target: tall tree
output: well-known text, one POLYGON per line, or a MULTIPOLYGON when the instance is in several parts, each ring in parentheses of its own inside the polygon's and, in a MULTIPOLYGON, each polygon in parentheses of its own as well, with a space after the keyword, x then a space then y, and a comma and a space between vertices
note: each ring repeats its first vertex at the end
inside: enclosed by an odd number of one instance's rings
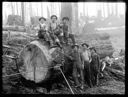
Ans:
POLYGON ((24 17, 25 19, 24 10, 24 2, 21 2, 21 6, 22 18, 22 25, 24 26, 25 21, 24 17))
POLYGON ((88 4, 86 4, 86 7, 87 11, 86 9, 87 13, 87 18, 88 16, 88 4))
POLYGON ((116 2, 115 7, 116 16, 118 16, 118 2, 117 4, 116 2))
POLYGON ((18 8, 19 10, 18 6, 18 2, 16 2, 16 3, 17 15, 19 15, 19 13, 18 8))
POLYGON ((47 18, 49 19, 50 18, 50 14, 48 6, 47 7, 47 18))
POLYGON ((32 3, 29 3, 29 11, 30 17, 33 17, 32 8, 32 3))
POLYGON ((11 3, 12 15, 14 15, 14 9, 13 2, 11 2, 11 3))
MULTIPOLYGON (((70 26, 71 26, 72 22, 72 7, 71 3, 61 3, 61 18, 65 17, 69 17, 70 21, 68 22, 70 22, 70 26)), ((70 28, 70 29, 71 29, 72 28, 70 28)))
POLYGON ((43 17, 43 3, 41 3, 41 14, 43 17))
POLYGON ((79 27, 78 22, 78 3, 75 3, 73 8, 76 10, 74 10, 75 12, 75 29, 76 27, 75 31, 77 31, 76 33, 78 33, 78 29, 79 28, 78 25, 79 27))
POLYGON ((104 2, 102 8, 103 6, 103 15, 105 19, 105 5, 104 2))
POLYGON ((83 16, 85 16, 85 3, 83 3, 83 16))
POLYGON ((107 4, 107 10, 108 18, 110 15, 110 6, 108 2, 107 4))

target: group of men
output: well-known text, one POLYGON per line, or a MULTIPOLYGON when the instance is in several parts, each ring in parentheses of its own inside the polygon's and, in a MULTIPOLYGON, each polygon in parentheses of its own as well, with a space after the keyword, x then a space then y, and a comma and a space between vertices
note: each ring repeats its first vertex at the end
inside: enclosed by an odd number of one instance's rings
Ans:
POLYGON ((49 43, 50 47, 53 47, 54 45, 55 44, 59 46, 61 48, 62 48, 62 44, 64 43, 68 44, 69 40, 68 42, 69 38, 72 40, 73 44, 75 44, 75 39, 73 34, 71 34, 71 30, 69 24, 69 19, 68 17, 64 17, 62 18, 62 22, 60 23, 58 23, 57 19, 58 19, 56 15, 52 15, 51 18, 51 22, 47 24, 46 21, 47 20, 43 17, 39 18, 39 26, 38 37, 41 39, 43 39, 49 43))
POLYGON ((100 58, 96 51, 95 47, 88 47, 90 46, 86 43, 82 43, 84 44, 78 45, 76 44, 72 46, 73 49, 71 54, 70 57, 72 61, 73 59, 73 76, 76 86, 76 87, 80 87, 82 90, 84 87, 84 83, 88 84, 89 87, 91 87, 95 85, 98 85, 98 78, 100 71, 100 58))
POLYGON ((86 82, 91 88, 94 85, 98 84, 98 76, 99 72, 100 60, 99 56, 96 52, 95 48, 93 47, 90 48, 88 44, 84 43, 81 45, 79 45, 75 43, 75 39, 73 34, 71 34, 71 30, 69 24, 69 19, 68 17, 64 17, 62 18, 62 22, 60 23, 57 22, 57 17, 56 15, 52 15, 51 17, 51 21, 47 26, 46 21, 47 20, 43 17, 39 18, 39 23, 40 21, 39 28, 38 37, 42 39, 43 39, 49 43, 50 47, 52 47, 54 42, 61 48, 62 48, 62 44, 64 43, 68 44, 69 40, 68 42, 69 37, 71 39, 73 44, 72 47, 72 51, 70 56, 69 57, 73 62, 73 73, 72 73, 76 86, 77 87, 84 88, 84 83, 86 82))

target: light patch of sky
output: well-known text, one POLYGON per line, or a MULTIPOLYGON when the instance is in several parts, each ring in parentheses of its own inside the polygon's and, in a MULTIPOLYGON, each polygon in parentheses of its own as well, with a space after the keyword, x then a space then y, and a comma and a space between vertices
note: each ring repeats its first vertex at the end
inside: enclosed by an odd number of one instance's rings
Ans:
MULTIPOLYGON (((46 18, 48 17, 47 14, 47 7, 49 7, 50 15, 53 15, 54 14, 58 16, 59 18, 60 14, 60 10, 61 4, 60 2, 52 2, 53 6, 52 12, 51 10, 50 12, 51 8, 51 4, 50 2, 26 2, 25 5, 26 6, 25 9, 25 14, 27 15, 26 20, 29 21, 30 19, 29 3, 32 3, 32 14, 35 16, 42 16, 46 18), (41 8, 41 3, 42 3, 42 7, 41 8), (43 12, 40 11, 42 10, 43 12)), ((85 11, 85 15, 87 15, 87 8, 88 10, 88 16, 96 16, 97 14, 97 10, 101 9, 102 13, 103 12, 103 8, 100 8, 104 5, 103 4, 102 2, 78 2, 78 16, 80 16, 80 14, 83 14, 83 7, 85 7, 84 10, 85 11)), ((2 7, 3 6, 2 10, 3 12, 2 11, 3 15, 3 19, 7 18, 8 15, 12 14, 12 12, 11 3, 13 4, 15 12, 15 13, 13 14, 18 15, 16 14, 21 15, 21 2, 17 2, 18 5, 16 8, 16 2, 4 2, 3 3, 2 7), (19 11, 18 9, 18 14, 17 11, 17 7, 18 7, 19 11)), ((126 3, 120 2, 118 4, 117 2, 118 8, 118 14, 125 14, 126 9, 125 8, 126 5, 124 4, 126 3)), ((108 9, 107 8, 107 4, 110 5, 110 14, 112 11, 112 5, 116 6, 114 5, 117 3, 109 2, 111 3, 105 2, 104 1, 105 17, 107 17, 107 13, 108 9)), ((114 9, 115 11, 115 8, 114 9)), ((102 14, 103 16, 103 13, 102 14)))

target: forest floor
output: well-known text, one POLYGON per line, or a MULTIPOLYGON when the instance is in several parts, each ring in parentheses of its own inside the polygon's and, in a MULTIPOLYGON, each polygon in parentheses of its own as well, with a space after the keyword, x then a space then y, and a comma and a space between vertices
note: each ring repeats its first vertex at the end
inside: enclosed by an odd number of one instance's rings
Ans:
MULTIPOLYGON (((116 49, 125 48, 125 29, 120 28, 122 29, 107 30, 101 31, 96 32, 98 33, 91 33, 87 34, 87 33, 80 35, 76 37, 78 43, 86 42, 90 44, 92 46, 96 46, 99 54, 105 56, 108 54, 112 54, 113 52, 113 48, 116 49)), ((20 74, 15 76, 8 77, 4 77, 2 78, 3 82, 3 89, 2 93, 5 94, 42 94, 40 93, 49 94, 71 94, 71 93, 66 83, 64 79, 61 84, 60 82, 58 86, 57 83, 54 83, 52 87, 53 87, 49 93, 47 93, 46 89, 42 87, 29 87, 22 83, 20 74)), ((85 86, 83 90, 75 88, 74 86, 74 82, 73 81, 69 81, 70 84, 75 94, 125 94, 125 81, 123 80, 118 80, 113 76, 105 73, 104 77, 102 78, 100 78, 99 85, 94 87, 90 88, 85 84, 85 86)), ((16 70, 11 68, 14 68, 15 66, 14 62, 8 59, 7 58, 5 63, 3 63, 3 67, 2 72, 3 70, 3 75, 14 73, 16 73, 16 70), (5 67, 7 68, 4 68, 5 67)), ((23 41, 22 43, 24 43, 23 41)))

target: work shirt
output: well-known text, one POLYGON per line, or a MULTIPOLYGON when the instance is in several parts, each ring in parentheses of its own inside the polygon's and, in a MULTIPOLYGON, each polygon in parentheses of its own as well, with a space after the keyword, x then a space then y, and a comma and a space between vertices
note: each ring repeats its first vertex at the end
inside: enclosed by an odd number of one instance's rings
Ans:
POLYGON ((78 50, 79 51, 73 50, 71 53, 72 60, 74 61, 78 68, 81 68, 82 63, 81 58, 81 52, 78 50))
POLYGON ((58 23, 56 21, 55 23, 51 22, 50 24, 49 22, 49 29, 48 27, 49 31, 56 31, 58 28, 58 23))

